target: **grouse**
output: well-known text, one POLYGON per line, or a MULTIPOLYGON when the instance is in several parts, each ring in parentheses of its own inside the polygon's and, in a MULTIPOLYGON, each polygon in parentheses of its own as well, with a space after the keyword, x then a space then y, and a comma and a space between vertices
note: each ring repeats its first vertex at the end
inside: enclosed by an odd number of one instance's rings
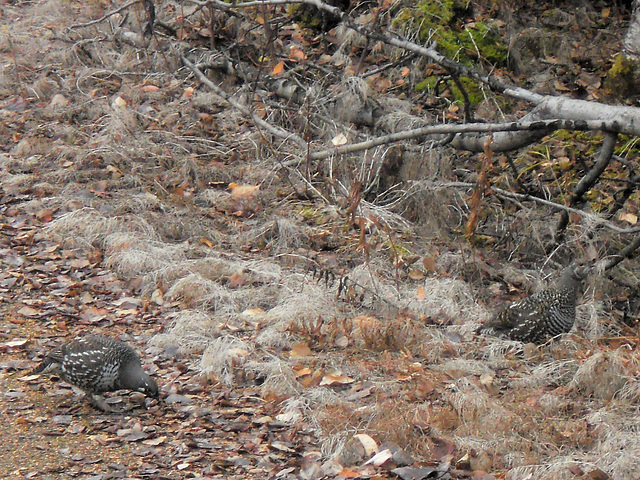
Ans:
POLYGON ((478 329, 478 333, 487 333, 506 338, 523 342, 541 344, 551 338, 570 331, 574 324, 576 312, 576 299, 583 281, 591 270, 590 266, 573 262, 564 269, 555 286, 541 291, 523 299, 509 304, 500 311, 488 322, 478 329))
POLYGON ((84 390, 92 403, 96 408, 106 411, 110 410, 101 394, 122 389, 138 391, 154 398, 158 398, 158 388, 156 382, 142 369, 140 359, 137 353, 127 344, 109 337, 94 335, 72 340, 50 351, 32 373, 55 373, 63 380, 84 390))

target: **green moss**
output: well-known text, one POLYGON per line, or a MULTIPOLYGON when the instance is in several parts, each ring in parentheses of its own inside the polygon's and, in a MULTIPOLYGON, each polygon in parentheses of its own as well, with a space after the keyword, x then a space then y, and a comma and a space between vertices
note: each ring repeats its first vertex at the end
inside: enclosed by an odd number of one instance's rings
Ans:
POLYGON ((438 50, 444 55, 470 66, 482 60, 497 66, 506 66, 508 53, 507 47, 493 27, 485 21, 467 21, 470 17, 470 2, 461 0, 420 0, 415 7, 403 9, 394 21, 394 26, 404 31, 413 33, 418 32, 419 38, 423 43, 437 42, 438 50))
POLYGON ((622 53, 616 56, 614 64, 607 73, 607 77, 604 82, 604 89, 607 94, 619 99, 624 99, 636 93, 638 85, 636 74, 638 64, 634 61, 622 53))
MULTIPOLYGON (((436 42, 438 51, 449 58, 470 66, 476 65, 480 62, 487 62, 496 66, 503 67, 507 65, 508 49, 496 31, 487 21, 470 21, 471 17, 470 2, 465 0, 420 0, 414 7, 403 9, 394 21, 394 26, 409 36, 414 36, 417 31, 421 43, 427 44, 436 42)), ((461 81, 467 93, 472 106, 479 104, 484 98, 477 82, 463 77, 461 81)), ((438 78, 431 75, 416 86, 418 91, 431 91, 437 86, 438 78)), ((451 81, 449 86, 455 101, 462 103, 464 98, 456 85, 451 81)))

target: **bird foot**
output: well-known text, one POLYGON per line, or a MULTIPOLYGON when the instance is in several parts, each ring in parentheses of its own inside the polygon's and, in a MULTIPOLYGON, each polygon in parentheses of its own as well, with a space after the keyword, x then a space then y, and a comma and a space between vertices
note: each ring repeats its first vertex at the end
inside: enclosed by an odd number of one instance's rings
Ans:
POLYGON ((88 394, 89 401, 94 407, 104 412, 110 413, 114 411, 107 403, 103 397, 96 395, 92 394, 88 394))

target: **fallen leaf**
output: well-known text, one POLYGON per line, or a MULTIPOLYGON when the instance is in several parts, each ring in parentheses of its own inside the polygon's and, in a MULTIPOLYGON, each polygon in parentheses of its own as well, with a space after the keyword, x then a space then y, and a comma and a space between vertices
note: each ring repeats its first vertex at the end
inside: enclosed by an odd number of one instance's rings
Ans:
POLYGON ((622 212, 619 217, 621 221, 625 221, 633 225, 637 224, 638 220, 637 216, 631 213, 626 212, 622 212))
POLYGON ((28 306, 25 306, 18 310, 18 314, 28 317, 35 317, 39 315, 40 311, 28 306))
POLYGON ((239 197, 245 197, 252 196, 259 190, 259 186, 249 185, 241 185, 234 183, 230 183, 229 187, 232 196, 239 197))
POLYGON ((341 133, 332 138, 331 142, 334 146, 338 146, 345 145, 348 141, 347 137, 343 134, 341 133))
POLYGON ((425 276, 423 272, 417 269, 414 269, 410 271, 408 275, 411 280, 418 281, 422 280, 426 277, 425 276))
POLYGON ((113 106, 122 108, 127 106, 127 101, 120 96, 118 96, 114 99, 113 104, 113 106))
POLYGON ((377 467, 381 466, 394 456, 388 448, 379 452, 366 462, 363 464, 366 465, 371 464, 377 467))
POLYGON ((399 477, 403 480, 422 480, 426 478, 433 478, 433 474, 438 470, 432 467, 402 467, 391 470, 391 472, 399 477))
POLYGON ((289 354, 290 358, 303 357, 312 355, 312 351, 306 343, 299 343, 293 345, 291 350, 289 354))
POLYGON ((166 436, 161 436, 152 439, 144 440, 142 442, 143 444, 151 446, 157 446, 165 442, 167 438, 166 436))
POLYGON ((369 456, 373 455, 378 452, 378 445, 376 441, 370 436, 366 434, 356 434, 353 438, 357 439, 361 443, 365 450, 365 453, 369 456))
POLYGON ((8 348, 12 348, 19 347, 25 345, 28 341, 28 339, 22 339, 18 338, 20 339, 15 339, 4 343, 2 346, 8 348))
POLYGON ((305 53, 299 48, 293 45, 290 47, 289 58, 292 62, 293 61, 305 60, 307 57, 305 53))
POLYGON ((322 379, 319 385, 322 386, 328 385, 327 386, 343 385, 352 383, 356 380, 350 377, 337 374, 326 374, 322 379))
POLYGON ((273 69, 271 73, 272 76, 276 76, 283 72, 284 70, 284 61, 280 61, 273 69))
POLYGON ((299 378, 303 376, 310 375, 311 375, 312 371, 311 368, 307 367, 299 368, 301 369, 296 370, 295 366, 294 368, 295 374, 295 378, 299 378))
POLYGON ((422 261, 424 267, 426 271, 430 272, 434 272, 435 270, 435 259, 432 257, 424 257, 422 261))

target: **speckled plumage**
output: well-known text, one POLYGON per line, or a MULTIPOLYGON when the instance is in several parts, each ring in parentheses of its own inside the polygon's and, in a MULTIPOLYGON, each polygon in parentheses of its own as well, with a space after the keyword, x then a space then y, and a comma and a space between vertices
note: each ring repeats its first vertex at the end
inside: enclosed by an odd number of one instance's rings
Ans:
POLYGON ((487 333, 523 342, 542 343, 553 337, 570 331, 575 322, 577 297, 583 281, 588 275, 590 268, 584 265, 573 263, 564 269, 555 286, 541 291, 523 299, 512 303, 503 308, 488 322, 479 329, 479 333, 487 333))
POLYGON ((158 397, 158 388, 156 382, 142 369, 139 356, 128 344, 108 337, 94 335, 73 340, 50 351, 32 373, 55 373, 64 380, 84 390, 88 395, 94 405, 102 410, 109 410, 106 404, 100 396, 102 393, 124 389, 138 391, 152 397, 158 397))

